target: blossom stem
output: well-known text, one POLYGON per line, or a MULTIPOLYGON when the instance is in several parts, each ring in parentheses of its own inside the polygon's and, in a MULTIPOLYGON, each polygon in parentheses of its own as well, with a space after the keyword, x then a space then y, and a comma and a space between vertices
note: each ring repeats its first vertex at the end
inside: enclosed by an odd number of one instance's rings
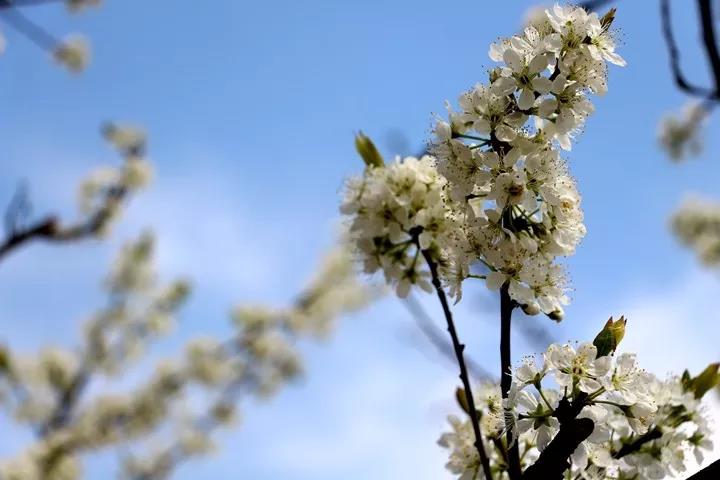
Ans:
POLYGON ((594 403, 605 404, 609 405, 614 406, 622 410, 628 407, 615 402, 603 400, 594 400, 594 403))
POLYGON ((551 411, 554 410, 550 403, 546 397, 542 389, 538 386, 536 386, 537 389, 542 399, 551 411))
POLYGON ((641 448, 644 444, 657 439, 661 437, 662 433, 659 428, 656 427, 651 429, 647 432, 628 444, 623 445, 619 451, 613 455, 614 458, 619 459, 627 455, 637 451, 641 448))
POLYGON ((487 278, 485 275, 469 274, 468 273, 467 278, 481 279, 484 280, 487 278))
POLYGON ((606 391, 605 387, 600 387, 599 389, 589 395, 587 399, 588 401, 592 401, 606 391))
POLYGON ((476 136, 463 134, 456 133, 452 136, 459 138, 462 138, 472 140, 481 141, 479 142, 489 143, 491 139, 488 139, 476 136))
POLYGON ((442 307, 447 324, 447 329, 451 337, 460 372, 460 378, 463 384, 468 409, 475 436, 475 446, 478 452, 486 480, 492 480, 492 474, 490 468, 489 460, 484 447, 477 410, 475 404, 470 381, 464 357, 464 353, 465 345, 460 342, 446 295, 443 289, 438 275, 437 264, 428 250, 421 250, 431 272, 432 282, 442 307))
MULTIPOLYGON (((503 400, 507 399, 510 389, 512 381, 512 377, 510 373, 511 367, 511 325, 512 311, 515 305, 509 294, 509 284, 505 283, 501 288, 500 292, 501 300, 501 331, 500 346, 501 368, 501 392, 503 400)), ((519 449, 517 442, 513 441, 513 433, 509 428, 507 433, 508 453, 508 473, 511 480, 519 480, 522 476, 520 465, 519 449)))

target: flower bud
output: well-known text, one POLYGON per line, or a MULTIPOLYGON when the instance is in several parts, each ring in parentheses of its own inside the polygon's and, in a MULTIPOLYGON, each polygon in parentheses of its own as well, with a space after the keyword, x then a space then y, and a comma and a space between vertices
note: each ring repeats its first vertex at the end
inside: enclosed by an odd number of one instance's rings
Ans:
POLYGON ((526 315, 533 316, 538 314, 542 311, 537 303, 533 302, 533 303, 526 304, 521 307, 523 311, 526 315))
POLYGON ((593 344, 597 349, 597 357, 603 357, 614 353, 623 337, 625 332, 626 320, 623 315, 621 318, 614 322, 611 316, 601 331, 595 338, 593 344))
POLYGON ((560 322, 564 317, 564 311, 562 308, 558 307, 557 309, 547 314, 548 318, 557 322, 560 322))
POLYGON ((384 165, 384 161, 381 155, 370 138, 360 131, 355 137, 355 146, 357 151, 363 159, 368 168, 383 167, 384 165))

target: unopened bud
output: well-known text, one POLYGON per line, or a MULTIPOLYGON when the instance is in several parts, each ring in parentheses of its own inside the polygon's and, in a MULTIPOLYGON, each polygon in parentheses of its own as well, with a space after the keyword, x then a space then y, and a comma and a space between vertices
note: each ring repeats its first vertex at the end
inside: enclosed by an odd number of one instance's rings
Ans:
POLYGON ((355 135, 355 146, 357 151, 363 159, 368 168, 382 167, 385 165, 383 158, 370 138, 360 131, 355 135))
POLYGON ((597 356, 600 357, 606 356, 614 353, 625 334, 626 319, 623 316, 615 322, 611 316, 599 334, 594 339, 593 344, 597 349, 597 356))
POLYGON ((533 316, 538 314, 542 311, 541 310, 538 304, 533 302, 522 306, 523 311, 526 315, 533 316))
POLYGON ((547 314, 548 318, 557 322, 560 322, 564 317, 564 313, 563 309, 559 308, 547 314))

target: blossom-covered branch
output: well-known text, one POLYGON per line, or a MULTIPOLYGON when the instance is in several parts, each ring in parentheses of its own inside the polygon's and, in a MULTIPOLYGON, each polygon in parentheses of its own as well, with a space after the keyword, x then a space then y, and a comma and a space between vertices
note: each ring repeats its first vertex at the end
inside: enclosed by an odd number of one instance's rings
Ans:
MULTIPOLYGON (((540 358, 528 357, 514 370, 510 397, 506 409, 514 438, 519 446, 525 469, 523 479, 581 478, 634 479, 655 479, 684 472, 687 467, 687 455, 693 455, 702 462, 704 453, 712 449, 707 411, 701 404, 702 397, 720 382, 718 363, 712 365, 695 377, 687 373, 662 380, 640 368, 633 353, 614 354, 624 333, 625 321, 611 319, 592 344, 552 344, 540 358)), ((449 469, 458 475, 472 472, 476 461, 462 447, 467 441, 467 422, 450 417, 452 431, 443 435, 441 443, 450 449, 449 469)), ((491 439, 500 439, 504 425, 497 387, 486 386, 480 401, 486 432, 491 439)), ((491 466, 501 473, 505 468, 505 450, 501 442, 494 442, 498 446, 490 451, 491 466)))
POLYGON ((133 454, 123 457, 124 476, 135 479, 167 479, 182 462, 209 451, 214 431, 232 423, 238 403, 245 397, 267 398, 301 373, 301 359, 296 343, 303 337, 324 337, 340 315, 364 307, 381 292, 376 288, 360 284, 354 272, 352 258, 344 246, 327 256, 321 268, 289 308, 239 307, 233 313, 234 335, 226 340, 198 338, 190 342, 182 355, 155 365, 152 375, 128 392, 110 393, 96 387, 100 383, 111 384, 145 354, 155 340, 168 333, 178 310, 189 293, 189 287, 184 280, 161 284, 152 264, 154 242, 148 234, 124 248, 105 284, 110 301, 108 307, 97 313, 86 326, 83 344, 77 349, 48 348, 36 355, 20 355, 7 348, 0 350, 0 398, 9 413, 36 432, 38 440, 17 457, 0 463, 0 477, 4 480, 64 480, 81 478, 82 472, 81 455, 121 446, 133 454))
POLYGON ((80 206, 85 218, 77 222, 65 224, 53 215, 27 225, 23 225, 22 211, 11 205, 6 214, 6 237, 0 244, 0 261, 16 249, 34 240, 39 240, 56 243, 69 242, 86 238, 105 235, 130 195, 147 184, 152 174, 149 164, 145 159, 146 141, 144 133, 136 128, 109 124, 103 130, 105 137, 123 157, 123 164, 117 167, 106 167, 95 172, 80 186, 80 206))

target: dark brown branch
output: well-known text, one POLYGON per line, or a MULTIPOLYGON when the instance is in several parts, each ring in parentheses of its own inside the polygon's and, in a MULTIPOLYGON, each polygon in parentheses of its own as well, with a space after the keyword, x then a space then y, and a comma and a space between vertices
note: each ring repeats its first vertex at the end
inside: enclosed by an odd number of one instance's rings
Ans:
MULTIPOLYGON (((445 336, 442 332, 436 325, 415 297, 409 295, 403 303, 406 307, 415 321, 416 325, 438 352, 454 364, 457 363, 452 345, 446 341, 445 336)), ((466 356, 465 360, 470 373, 475 380, 490 382, 498 381, 486 370, 478 363, 470 357, 466 356)))
POLYGON ((691 476, 686 480, 717 480, 720 476, 720 460, 718 460, 691 476))
POLYGON ((588 0, 579 4, 579 6, 588 11, 592 11, 596 10, 605 5, 613 2, 615 0, 588 0))
MULTIPOLYGON (((512 384, 511 365, 511 326, 512 312, 515 306, 514 302, 510 297, 507 283, 502 286, 500 291, 501 307, 501 335, 500 339, 501 377, 501 393, 503 399, 507 399, 512 384)), ((518 442, 513 440, 513 433, 509 428, 507 433, 508 449, 508 473, 511 480, 515 480, 520 479, 522 475, 520 462, 518 442)))
POLYGON ((713 75, 714 83, 714 96, 717 97, 720 95, 720 53, 718 49, 714 24, 715 20, 712 9, 712 4, 711 0, 698 0, 698 8, 702 30, 702 37, 710 69, 713 75))
POLYGON ((558 433, 542 453, 536 462, 524 471, 523 480, 562 480, 564 472, 570 467, 569 458, 581 442, 588 438, 594 429, 594 423, 590 418, 572 419, 564 425, 563 425, 558 433))
POLYGON ((661 437, 662 433, 659 428, 655 427, 644 434, 640 436, 630 443, 623 446, 614 456, 614 458, 618 459, 638 451, 643 445, 661 437))
POLYGON ((680 64, 680 56, 676 41, 672 30, 671 15, 669 0, 660 0, 660 11, 662 31, 669 57, 671 70, 675 83, 679 89, 691 95, 705 97, 714 97, 718 94, 715 91, 694 85, 688 82, 683 73, 680 64))
POLYGON ((64 3, 64 0, 0 0, 0 10, 14 7, 18 7, 35 6, 56 3, 64 3))
POLYGON ((477 410, 475 404, 470 380, 464 356, 465 345, 460 342, 455 326, 450 308, 446 296, 439 278, 437 266, 430 252, 423 250, 422 253, 429 267, 432 277, 432 283, 435 289, 443 310, 447 324, 447 328, 451 338, 455 354, 460 370, 460 378, 463 384, 464 392, 475 437, 475 446, 479 455, 486 480, 492 480, 492 476, 488 459, 483 442, 477 410))
POLYGON ((543 451, 535 463, 526 469, 522 476, 523 480, 563 480, 563 474, 570 466, 568 459, 582 442, 589 437, 594 428, 594 422, 587 418, 577 419, 587 400, 587 394, 581 392, 572 402, 565 398, 561 400, 554 414, 560 424, 560 429, 558 433, 543 451))
POLYGON ((106 192, 103 205, 98 211, 83 222, 62 227, 56 217, 51 216, 28 227, 12 232, 8 232, 8 236, 0 245, 0 262, 7 255, 17 248, 33 240, 41 240, 60 243, 78 240, 94 236, 100 231, 110 218, 117 205, 124 200, 127 195, 127 188, 123 186, 113 186, 106 192))

